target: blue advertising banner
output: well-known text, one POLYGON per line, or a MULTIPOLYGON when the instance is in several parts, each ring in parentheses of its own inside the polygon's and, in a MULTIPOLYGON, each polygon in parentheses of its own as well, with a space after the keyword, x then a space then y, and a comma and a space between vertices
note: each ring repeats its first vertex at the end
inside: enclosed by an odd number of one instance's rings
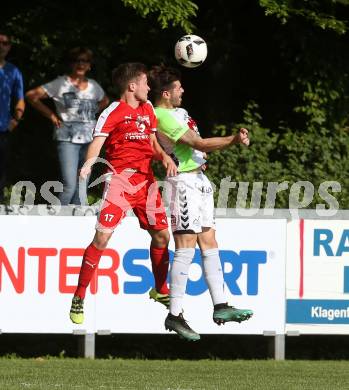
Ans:
POLYGON ((349 300, 336 300, 302 299, 287 299, 287 323, 300 324, 349 324, 349 300))

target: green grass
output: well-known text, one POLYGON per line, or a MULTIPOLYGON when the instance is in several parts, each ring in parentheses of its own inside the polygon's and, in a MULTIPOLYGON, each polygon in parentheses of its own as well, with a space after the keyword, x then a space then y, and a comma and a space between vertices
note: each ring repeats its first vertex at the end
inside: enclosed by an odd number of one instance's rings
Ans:
POLYGON ((278 362, 270 360, 223 361, 213 360, 186 361, 180 360, 171 361, 159 360, 125 360, 121 359, 101 360, 45 358, 30 359, 10 358, 0 358, 0 390, 25 389, 41 389, 45 390, 56 389, 147 389, 151 390, 230 389, 263 389, 267 390, 300 389, 304 390, 313 389, 319 390, 324 389, 335 390, 349 389, 349 361, 288 361, 278 362))

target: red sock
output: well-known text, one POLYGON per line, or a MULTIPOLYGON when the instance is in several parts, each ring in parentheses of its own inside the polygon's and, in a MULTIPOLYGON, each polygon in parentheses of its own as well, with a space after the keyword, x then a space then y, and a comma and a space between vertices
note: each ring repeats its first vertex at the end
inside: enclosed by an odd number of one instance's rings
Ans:
POLYGON ((82 299, 85 299, 86 290, 95 272, 98 267, 98 264, 103 253, 103 250, 98 249, 91 243, 86 249, 84 253, 78 281, 78 286, 76 290, 74 296, 78 296, 82 299))
POLYGON ((152 268, 155 281, 155 287, 157 291, 162 294, 168 294, 169 290, 167 284, 167 279, 169 264, 169 255, 167 247, 161 248, 151 247, 150 248, 150 255, 152 264, 152 268))

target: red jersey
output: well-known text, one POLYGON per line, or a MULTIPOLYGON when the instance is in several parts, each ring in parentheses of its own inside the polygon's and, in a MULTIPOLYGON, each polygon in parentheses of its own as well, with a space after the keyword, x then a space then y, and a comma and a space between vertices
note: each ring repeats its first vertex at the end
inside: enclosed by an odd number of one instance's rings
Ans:
POLYGON ((135 109, 123 101, 115 101, 101 113, 94 130, 93 137, 102 136, 107 137, 105 144, 106 160, 119 172, 126 168, 131 168, 143 173, 149 173, 151 160, 154 154, 150 141, 150 135, 156 131, 157 122, 154 110, 150 101, 141 104, 135 109))

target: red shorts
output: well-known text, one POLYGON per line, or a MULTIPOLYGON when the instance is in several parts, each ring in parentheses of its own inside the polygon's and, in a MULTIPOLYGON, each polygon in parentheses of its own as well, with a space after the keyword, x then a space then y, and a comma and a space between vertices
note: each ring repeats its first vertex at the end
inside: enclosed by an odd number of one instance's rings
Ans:
POLYGON ((110 175, 106 181, 101 206, 99 211, 96 229, 103 232, 112 232, 125 216, 128 210, 132 209, 137 217, 141 228, 147 230, 162 230, 168 228, 166 213, 162 201, 160 192, 157 184, 152 174, 146 174, 125 170, 118 174, 110 175))

